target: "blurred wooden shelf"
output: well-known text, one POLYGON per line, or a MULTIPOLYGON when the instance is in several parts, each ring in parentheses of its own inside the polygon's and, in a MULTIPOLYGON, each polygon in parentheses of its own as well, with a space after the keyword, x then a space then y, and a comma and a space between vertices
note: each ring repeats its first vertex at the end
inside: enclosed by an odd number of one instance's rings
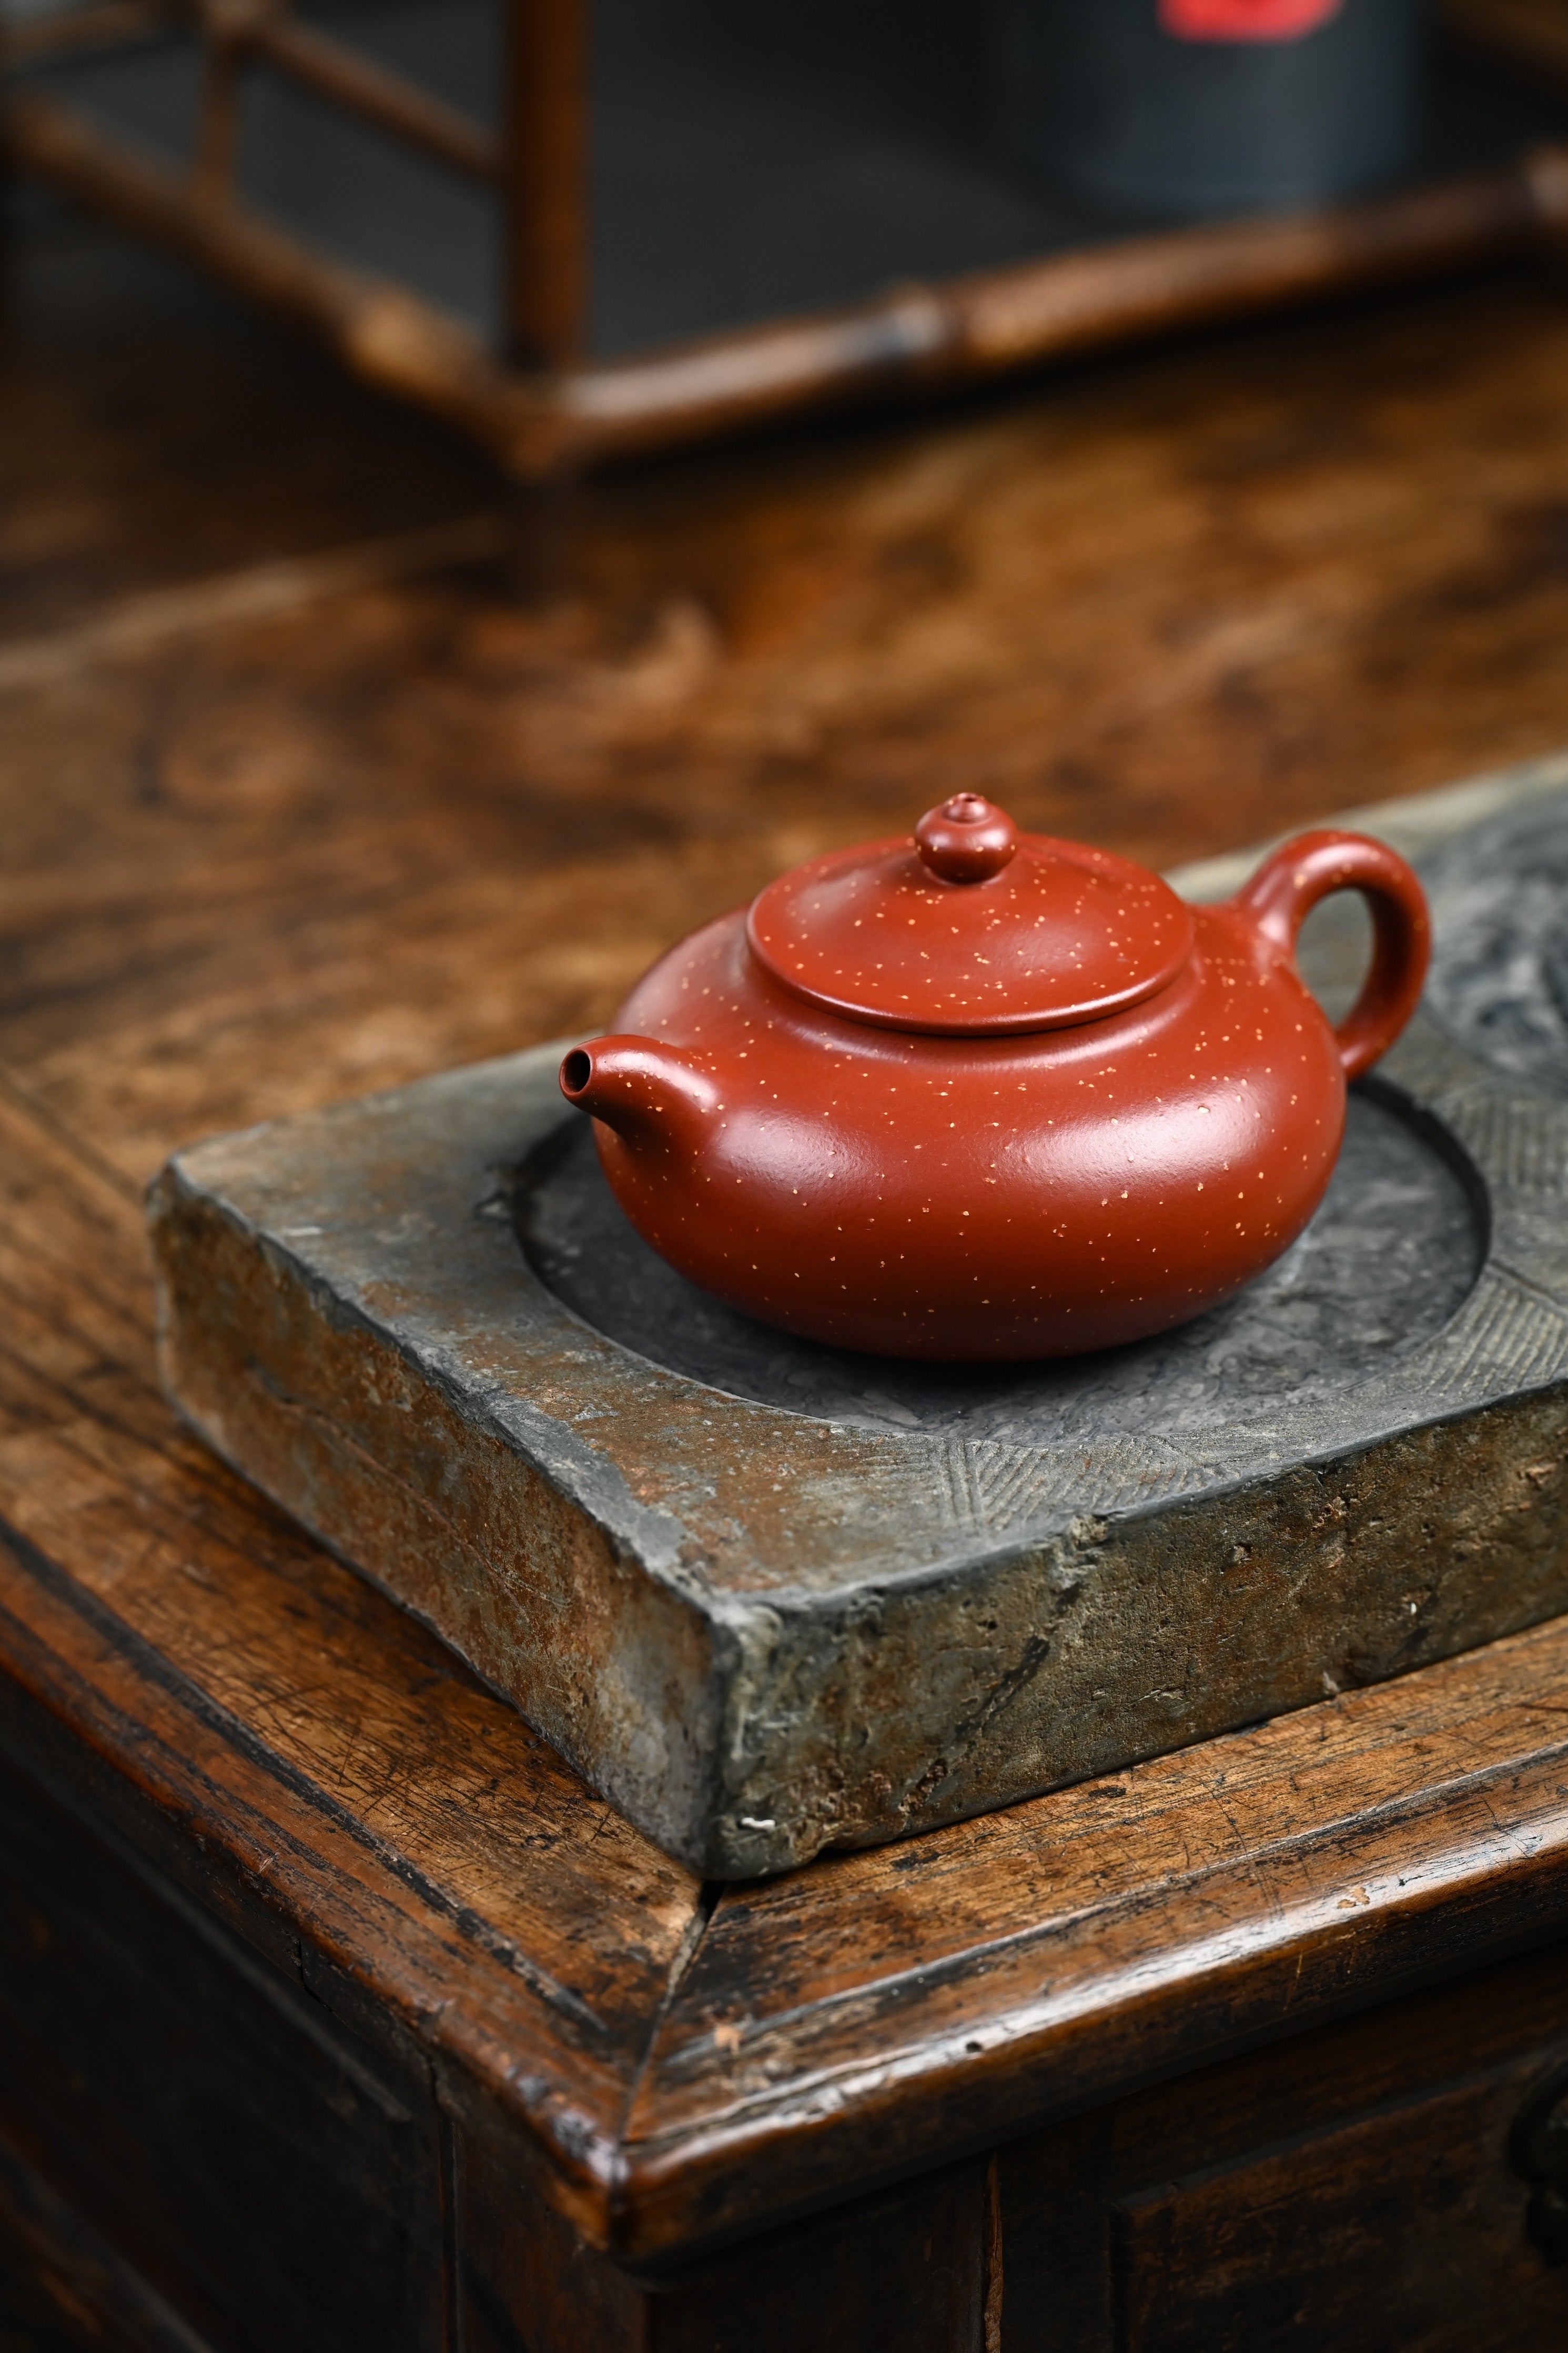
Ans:
POLYGON ((357 374, 457 423, 522 483, 703 438, 839 400, 936 389, 1171 331, 1561 242, 1568 225, 1563 12, 1540 0, 1455 0, 1449 16, 1469 45, 1530 68, 1530 87, 1481 87, 1468 58, 1442 64, 1426 153, 1408 185, 1328 213, 1127 235, 1074 214, 987 156, 981 111, 983 12, 791 11, 789 51, 734 30, 735 12, 599 0, 591 59, 585 0, 425 0, 396 7, 342 0, 302 17, 281 0, 88 0, 12 28, 5 135, 20 167, 312 327, 357 374))

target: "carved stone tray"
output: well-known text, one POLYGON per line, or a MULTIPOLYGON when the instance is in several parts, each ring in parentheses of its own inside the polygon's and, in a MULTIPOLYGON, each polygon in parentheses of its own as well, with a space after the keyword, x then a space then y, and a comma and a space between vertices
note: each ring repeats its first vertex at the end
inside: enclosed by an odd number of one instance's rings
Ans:
MULTIPOLYGON (((1238 1302, 1164 1339, 1071 1364, 973 1372, 855 1357, 775 1335, 694 1292, 645 1249, 609 1199, 583 1124, 560 1104, 557 1045, 200 1146, 170 1163, 152 1198, 168 1386, 190 1421, 242 1472, 437 1629, 640 1828, 712 1878, 776 1873, 829 1845, 878 1841, 1134 1761, 1463 1650, 1568 1609, 1568 771, 1557 767, 1376 813, 1398 846, 1426 843, 1438 953, 1425 1009, 1375 1078, 1356 1091, 1340 1170, 1308 1234, 1238 1302)), ((1313 977, 1330 997, 1352 987, 1361 942, 1343 915, 1311 947, 1313 977)))

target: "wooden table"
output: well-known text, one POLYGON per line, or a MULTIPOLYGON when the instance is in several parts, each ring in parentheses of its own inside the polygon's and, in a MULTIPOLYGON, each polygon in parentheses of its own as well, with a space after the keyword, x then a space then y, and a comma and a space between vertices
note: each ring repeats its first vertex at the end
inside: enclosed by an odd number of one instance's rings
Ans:
POLYGON ((1023 818, 1167 863, 1568 740, 1568 311, 1539 280, 1454 287, 1083 372, 1000 403, 767 446, 596 490, 577 595, 542 613, 508 607, 489 559, 505 539, 468 458, 143 256, 56 220, 21 240, 0 392, 0 1196, 1 2049, 5 2347, 583 2353, 862 2348, 1548 2348, 1568 2328, 1568 2278, 1531 2239, 1510 2132, 1568 2054, 1568 1624, 977 1822, 748 1888, 701 1887, 628 1830, 421 1629, 291 1529, 180 1430, 155 1385, 140 1187, 179 1141, 600 1021, 656 949, 805 852, 892 827, 962 784, 994 791, 1023 818))

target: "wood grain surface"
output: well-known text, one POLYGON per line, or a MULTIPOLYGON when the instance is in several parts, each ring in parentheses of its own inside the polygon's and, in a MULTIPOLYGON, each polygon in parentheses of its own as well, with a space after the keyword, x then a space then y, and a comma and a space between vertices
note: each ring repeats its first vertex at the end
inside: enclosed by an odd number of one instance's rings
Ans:
MULTIPOLYGON (((4 1745, 62 1808, 213 1920, 468 2136, 476 2232, 503 2177, 597 2246, 652 2265, 925 2168, 941 2263, 984 2317, 996 2200, 983 2152, 1174 2076, 1553 1936, 1568 1927, 1568 1631, 1561 1626, 1106 1781, 755 1890, 705 1891, 630 1831, 417 1625, 288 1527, 181 1431, 156 1389, 138 1193, 166 1151, 192 1138, 601 1020, 658 949, 807 851, 899 826, 960 784, 996 793, 1021 818, 1162 862, 1222 850, 1336 807, 1551 749, 1568 736, 1568 311, 1539 283, 1498 280, 1220 338, 981 405, 609 480, 587 496, 579 591, 543 614, 513 608, 485 554, 427 572, 407 534, 468 521, 483 504, 466 455, 97 232, 49 220, 18 246, 0 404, 0 1517, 4 1745), (298 569, 247 609, 228 592, 286 556, 298 569), (351 581, 310 566, 346 545, 372 552, 351 581)), ((1147 2175, 1126 2186, 1127 2343, 1151 2343, 1132 2256, 1206 2230, 1203 2190, 1151 2208, 1147 2175)), ((640 2342, 620 2273, 594 2274, 605 2344, 640 2342)), ((721 2342, 657 2298, 666 2345, 721 2342)), ((1521 2050, 1568 2030, 1542 1993, 1521 2050)))

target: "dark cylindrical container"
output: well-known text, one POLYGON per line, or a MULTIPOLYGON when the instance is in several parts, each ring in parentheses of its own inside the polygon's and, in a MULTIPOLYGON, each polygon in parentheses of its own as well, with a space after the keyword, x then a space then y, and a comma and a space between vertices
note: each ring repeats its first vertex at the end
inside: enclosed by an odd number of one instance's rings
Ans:
POLYGON ((1010 143, 1032 169, 1102 211, 1121 216, 1191 217, 1310 206, 1377 185, 1397 175, 1416 143, 1429 0, 993 0, 998 11, 997 96, 1010 143))

